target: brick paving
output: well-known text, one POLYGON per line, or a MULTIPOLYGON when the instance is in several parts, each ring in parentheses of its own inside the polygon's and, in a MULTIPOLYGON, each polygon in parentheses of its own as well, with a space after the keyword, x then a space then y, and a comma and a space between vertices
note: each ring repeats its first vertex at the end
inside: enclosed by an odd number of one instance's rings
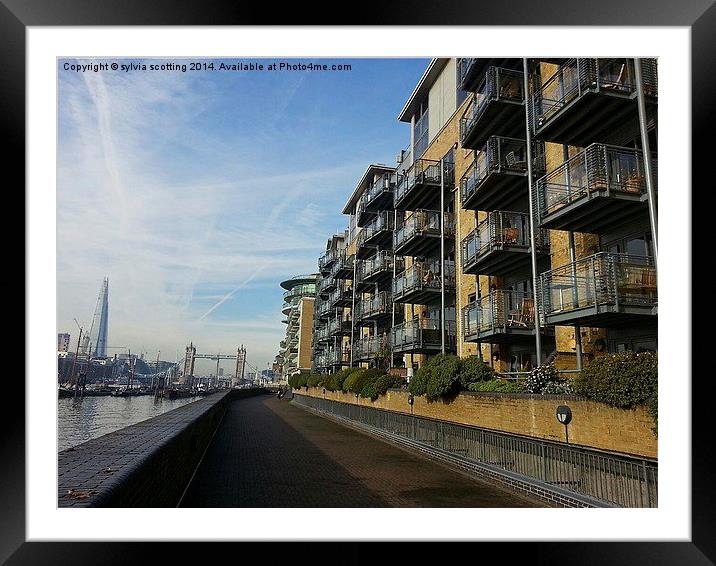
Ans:
POLYGON ((183 507, 531 507, 537 504, 494 485, 473 478, 306 411, 274 396, 260 396, 231 403, 220 427, 182 501, 183 507))

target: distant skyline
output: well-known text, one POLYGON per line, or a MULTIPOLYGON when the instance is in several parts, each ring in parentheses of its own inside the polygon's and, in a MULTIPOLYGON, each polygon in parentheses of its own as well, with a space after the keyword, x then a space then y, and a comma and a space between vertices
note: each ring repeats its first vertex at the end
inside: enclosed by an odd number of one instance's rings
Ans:
MULTIPOLYGON (((91 59, 58 59, 57 246, 58 332, 70 332, 74 349, 78 332, 73 317, 89 328, 102 278, 110 279, 108 346, 124 346, 153 360, 160 349, 162 360, 182 359, 185 345, 192 341, 201 352, 234 352, 240 343, 247 347, 249 363, 263 370, 273 360, 284 333, 280 281, 299 274, 315 272, 326 238, 347 226, 348 218, 339 213, 368 163, 394 164, 395 155, 409 144, 410 128, 396 117, 428 65, 430 59, 266 59, 259 62, 321 62, 351 64, 351 71, 121 71, 79 72, 62 69, 65 62, 84 64, 99 62, 91 59)), ((197 362, 198 373, 210 373, 212 362, 197 362)), ((151 63, 184 62, 179 59, 151 59, 151 63)), ((148 61, 111 59, 120 63, 148 61)))

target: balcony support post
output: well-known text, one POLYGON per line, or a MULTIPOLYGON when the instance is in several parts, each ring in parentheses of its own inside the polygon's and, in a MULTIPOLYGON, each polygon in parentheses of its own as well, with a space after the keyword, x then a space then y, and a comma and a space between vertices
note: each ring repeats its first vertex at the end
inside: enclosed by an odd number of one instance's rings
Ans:
MULTIPOLYGON (((581 329, 580 325, 575 325, 574 328, 575 350, 576 358, 576 369, 581 371, 583 367, 583 356, 581 338, 581 329)), ((568 234, 569 236, 569 242, 570 260, 572 264, 572 275, 574 283, 574 292, 576 298, 577 287, 576 283, 577 279, 576 268, 576 254, 574 234, 571 230, 568 234)), ((564 151, 567 152, 567 146, 564 146, 564 151)))
POLYGON ((354 345, 355 311, 356 291, 356 277, 357 261, 354 256, 353 267, 352 294, 351 321, 350 355, 350 367, 353 367, 354 345))
MULTIPOLYGON (((538 278, 537 267, 536 225, 535 218, 534 203, 532 197, 533 183, 532 140, 529 113, 525 110, 525 123, 528 193, 530 228, 530 248, 533 288, 536 288, 538 278)), ((538 368, 542 362, 542 351, 539 313, 539 306, 536 292, 535 295, 535 318, 534 329, 536 353, 537 364, 538 368)), ((529 78, 528 59, 523 57, 523 85, 525 100, 529 92, 529 78)))
POLYGON ((446 331, 445 316, 445 252, 444 199, 444 160, 442 157, 440 160, 440 261, 441 283, 441 316, 440 320, 441 326, 441 353, 445 355, 445 344, 446 340, 445 333, 446 331))
POLYGON ((641 59, 635 57, 634 62, 636 86, 640 129, 644 169, 646 180, 649 216, 652 234, 652 242, 654 254, 654 262, 655 270, 657 267, 657 221, 656 198, 653 182, 653 176, 651 160, 651 154, 647 128, 646 108, 643 87, 643 81, 641 63, 641 59))
MULTIPOLYGON (((395 328, 396 316, 396 312, 395 295, 393 292, 391 295, 392 310, 391 331, 391 368, 394 360, 395 350, 395 341, 396 340, 392 339, 393 335, 393 329, 395 328)), ((391 289, 396 277, 396 266, 397 264, 395 252, 395 248, 393 245, 393 278, 391 282, 391 289)), ((394 232, 397 226, 397 209, 394 209, 394 232)))

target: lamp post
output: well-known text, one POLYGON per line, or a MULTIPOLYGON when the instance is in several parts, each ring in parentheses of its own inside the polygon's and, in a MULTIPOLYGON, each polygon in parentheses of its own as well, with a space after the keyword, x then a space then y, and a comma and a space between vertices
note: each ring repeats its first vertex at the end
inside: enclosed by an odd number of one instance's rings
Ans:
POLYGON ((565 429, 565 435, 566 443, 569 444, 568 426, 572 419, 572 412, 569 406, 563 405, 559 405, 556 410, 556 415, 557 419, 560 423, 564 425, 565 429))

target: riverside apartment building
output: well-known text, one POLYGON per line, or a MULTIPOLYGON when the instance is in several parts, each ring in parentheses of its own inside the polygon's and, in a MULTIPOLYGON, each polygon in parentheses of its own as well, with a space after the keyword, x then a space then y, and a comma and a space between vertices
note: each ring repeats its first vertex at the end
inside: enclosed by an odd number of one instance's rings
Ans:
POLYGON ((503 374, 528 371, 550 358, 563 370, 578 369, 602 352, 657 350, 656 211, 657 149, 657 64, 655 59, 457 59, 433 59, 397 117, 409 127, 409 143, 392 165, 369 164, 342 210, 350 218, 345 233, 331 236, 318 263, 313 334, 312 368, 326 373, 350 365, 419 367, 428 357, 443 352, 482 358, 503 374))

